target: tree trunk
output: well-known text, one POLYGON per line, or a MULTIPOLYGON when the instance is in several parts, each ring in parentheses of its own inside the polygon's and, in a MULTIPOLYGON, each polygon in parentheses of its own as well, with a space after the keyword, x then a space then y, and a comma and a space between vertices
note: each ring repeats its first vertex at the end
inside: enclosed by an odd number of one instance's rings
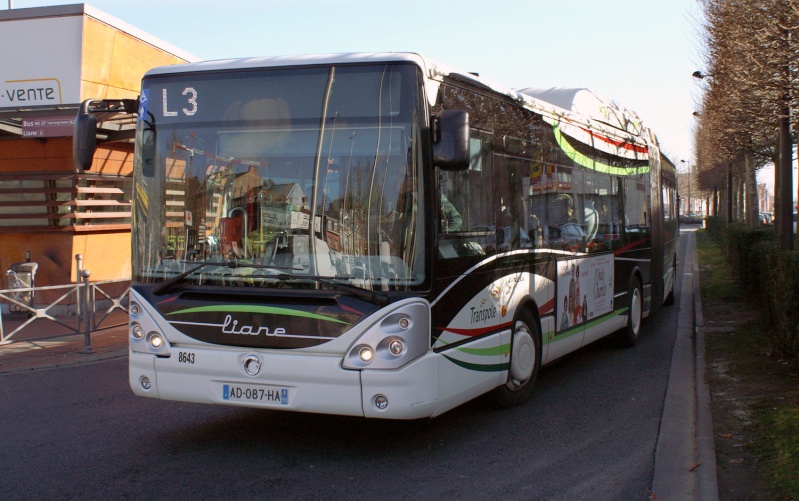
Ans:
POLYGON ((727 181, 725 210, 726 216, 726 223, 733 223, 733 183, 732 166, 728 164, 727 167, 727 181))
POLYGON ((753 160, 751 152, 745 152, 745 162, 746 172, 745 176, 746 194, 746 219, 747 225, 751 228, 756 228, 760 226, 756 174, 753 160))
POLYGON ((746 222, 745 215, 744 198, 744 177, 741 175, 737 175, 735 181, 735 185, 736 189, 735 193, 736 197, 736 220, 745 224, 746 222))
POLYGON ((779 190, 778 213, 775 218, 779 227, 779 242, 781 251, 789 251, 793 249, 792 226, 793 213, 792 206, 792 145, 790 127, 790 109, 787 95, 780 111, 779 128, 779 142, 780 160, 778 168, 779 190))

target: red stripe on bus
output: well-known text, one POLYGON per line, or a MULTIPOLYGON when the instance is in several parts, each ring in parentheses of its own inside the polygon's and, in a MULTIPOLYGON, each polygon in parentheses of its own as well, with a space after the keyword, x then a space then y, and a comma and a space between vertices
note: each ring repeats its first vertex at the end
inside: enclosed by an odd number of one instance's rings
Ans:
POLYGON ((619 141, 611 139, 611 138, 594 133, 587 129, 583 128, 582 129, 591 136, 605 142, 621 148, 639 153, 648 153, 648 148, 636 145, 636 144, 623 141, 619 141))
POLYGON ((553 298, 546 303, 542 305, 539 309, 539 315, 545 315, 554 311, 555 305, 555 299, 553 298))
POLYGON ((615 257, 620 255, 627 251, 629 251, 641 246, 645 245, 649 243, 650 239, 647 239, 635 241, 615 251, 614 253, 615 257))
POLYGON ((473 337, 481 335, 497 330, 497 329, 508 328, 511 326, 511 321, 503 324, 475 329, 466 329, 443 327, 437 328, 442 331, 445 331, 460 335, 466 336, 473 337))

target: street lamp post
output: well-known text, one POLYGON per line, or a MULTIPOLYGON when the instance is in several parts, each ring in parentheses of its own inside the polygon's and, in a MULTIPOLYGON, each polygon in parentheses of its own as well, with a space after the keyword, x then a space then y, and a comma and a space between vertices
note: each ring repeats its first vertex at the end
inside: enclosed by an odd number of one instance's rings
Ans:
POLYGON ((691 172, 690 162, 686 160, 680 160, 680 164, 688 164, 688 170, 687 172, 688 176, 688 194, 687 198, 688 202, 687 208, 688 210, 687 215, 684 208, 682 213, 690 217, 692 214, 692 205, 693 207, 692 201, 691 172))
MULTIPOLYGON (((733 219, 733 213, 732 209, 733 205, 733 191, 732 166, 727 162, 727 177, 726 200, 726 219, 728 223, 731 223, 733 219)), ((716 77, 712 74, 706 74, 699 70, 692 72, 692 77, 701 80, 710 79, 711 83, 716 77)), ((700 113, 695 111, 693 115, 699 118, 700 113)))

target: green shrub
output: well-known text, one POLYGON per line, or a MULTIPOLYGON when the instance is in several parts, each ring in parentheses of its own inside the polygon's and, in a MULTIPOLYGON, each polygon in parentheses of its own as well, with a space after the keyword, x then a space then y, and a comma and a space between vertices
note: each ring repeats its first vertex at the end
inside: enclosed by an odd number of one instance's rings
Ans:
POLYGON ((799 368, 799 252, 781 252, 772 229, 750 229, 738 223, 728 224, 717 218, 708 218, 707 232, 719 246, 728 263, 736 275, 739 285, 751 302, 761 307, 765 328, 772 348, 799 368))
POLYGON ((762 264, 766 257, 764 253, 770 251, 769 243, 776 242, 773 230, 769 229, 751 229, 738 223, 727 225, 727 235, 728 249, 727 256, 730 263, 738 276, 740 284, 745 292, 755 297, 762 297, 768 288, 764 283, 765 276, 761 273, 764 267, 762 264))
POLYGON ((712 239, 716 242, 720 244, 723 242, 724 232, 725 226, 726 228, 726 223, 718 217, 708 217, 706 220, 706 228, 708 233, 712 239))
POLYGON ((779 353, 795 362, 799 362, 799 252, 782 252, 776 251, 766 255, 766 262, 767 272, 770 319, 773 323, 773 328, 770 329, 773 346, 779 353))

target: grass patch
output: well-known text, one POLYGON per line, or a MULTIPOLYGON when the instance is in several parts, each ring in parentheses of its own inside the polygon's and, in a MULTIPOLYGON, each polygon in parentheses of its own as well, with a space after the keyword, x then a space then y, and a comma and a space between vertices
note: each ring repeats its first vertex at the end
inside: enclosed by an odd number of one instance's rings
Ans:
POLYGON ((761 413, 757 422, 759 427, 765 431, 760 443, 770 460, 766 462, 766 471, 769 482, 785 495, 785 499, 799 500, 799 408, 794 401, 794 405, 783 405, 775 406, 761 413))
POLYGON ((732 499, 799 499, 799 380, 789 364, 774 354, 770 348, 765 324, 753 301, 747 296, 717 245, 705 231, 696 231, 696 239, 700 286, 705 329, 707 372, 716 440, 720 495, 732 499), (754 487, 746 491, 748 484, 754 487))
POLYGON ((697 256, 700 269, 701 290, 702 302, 707 298, 730 302, 741 300, 740 289, 727 263, 725 257, 720 251, 716 244, 705 231, 696 231, 696 240, 697 256))

